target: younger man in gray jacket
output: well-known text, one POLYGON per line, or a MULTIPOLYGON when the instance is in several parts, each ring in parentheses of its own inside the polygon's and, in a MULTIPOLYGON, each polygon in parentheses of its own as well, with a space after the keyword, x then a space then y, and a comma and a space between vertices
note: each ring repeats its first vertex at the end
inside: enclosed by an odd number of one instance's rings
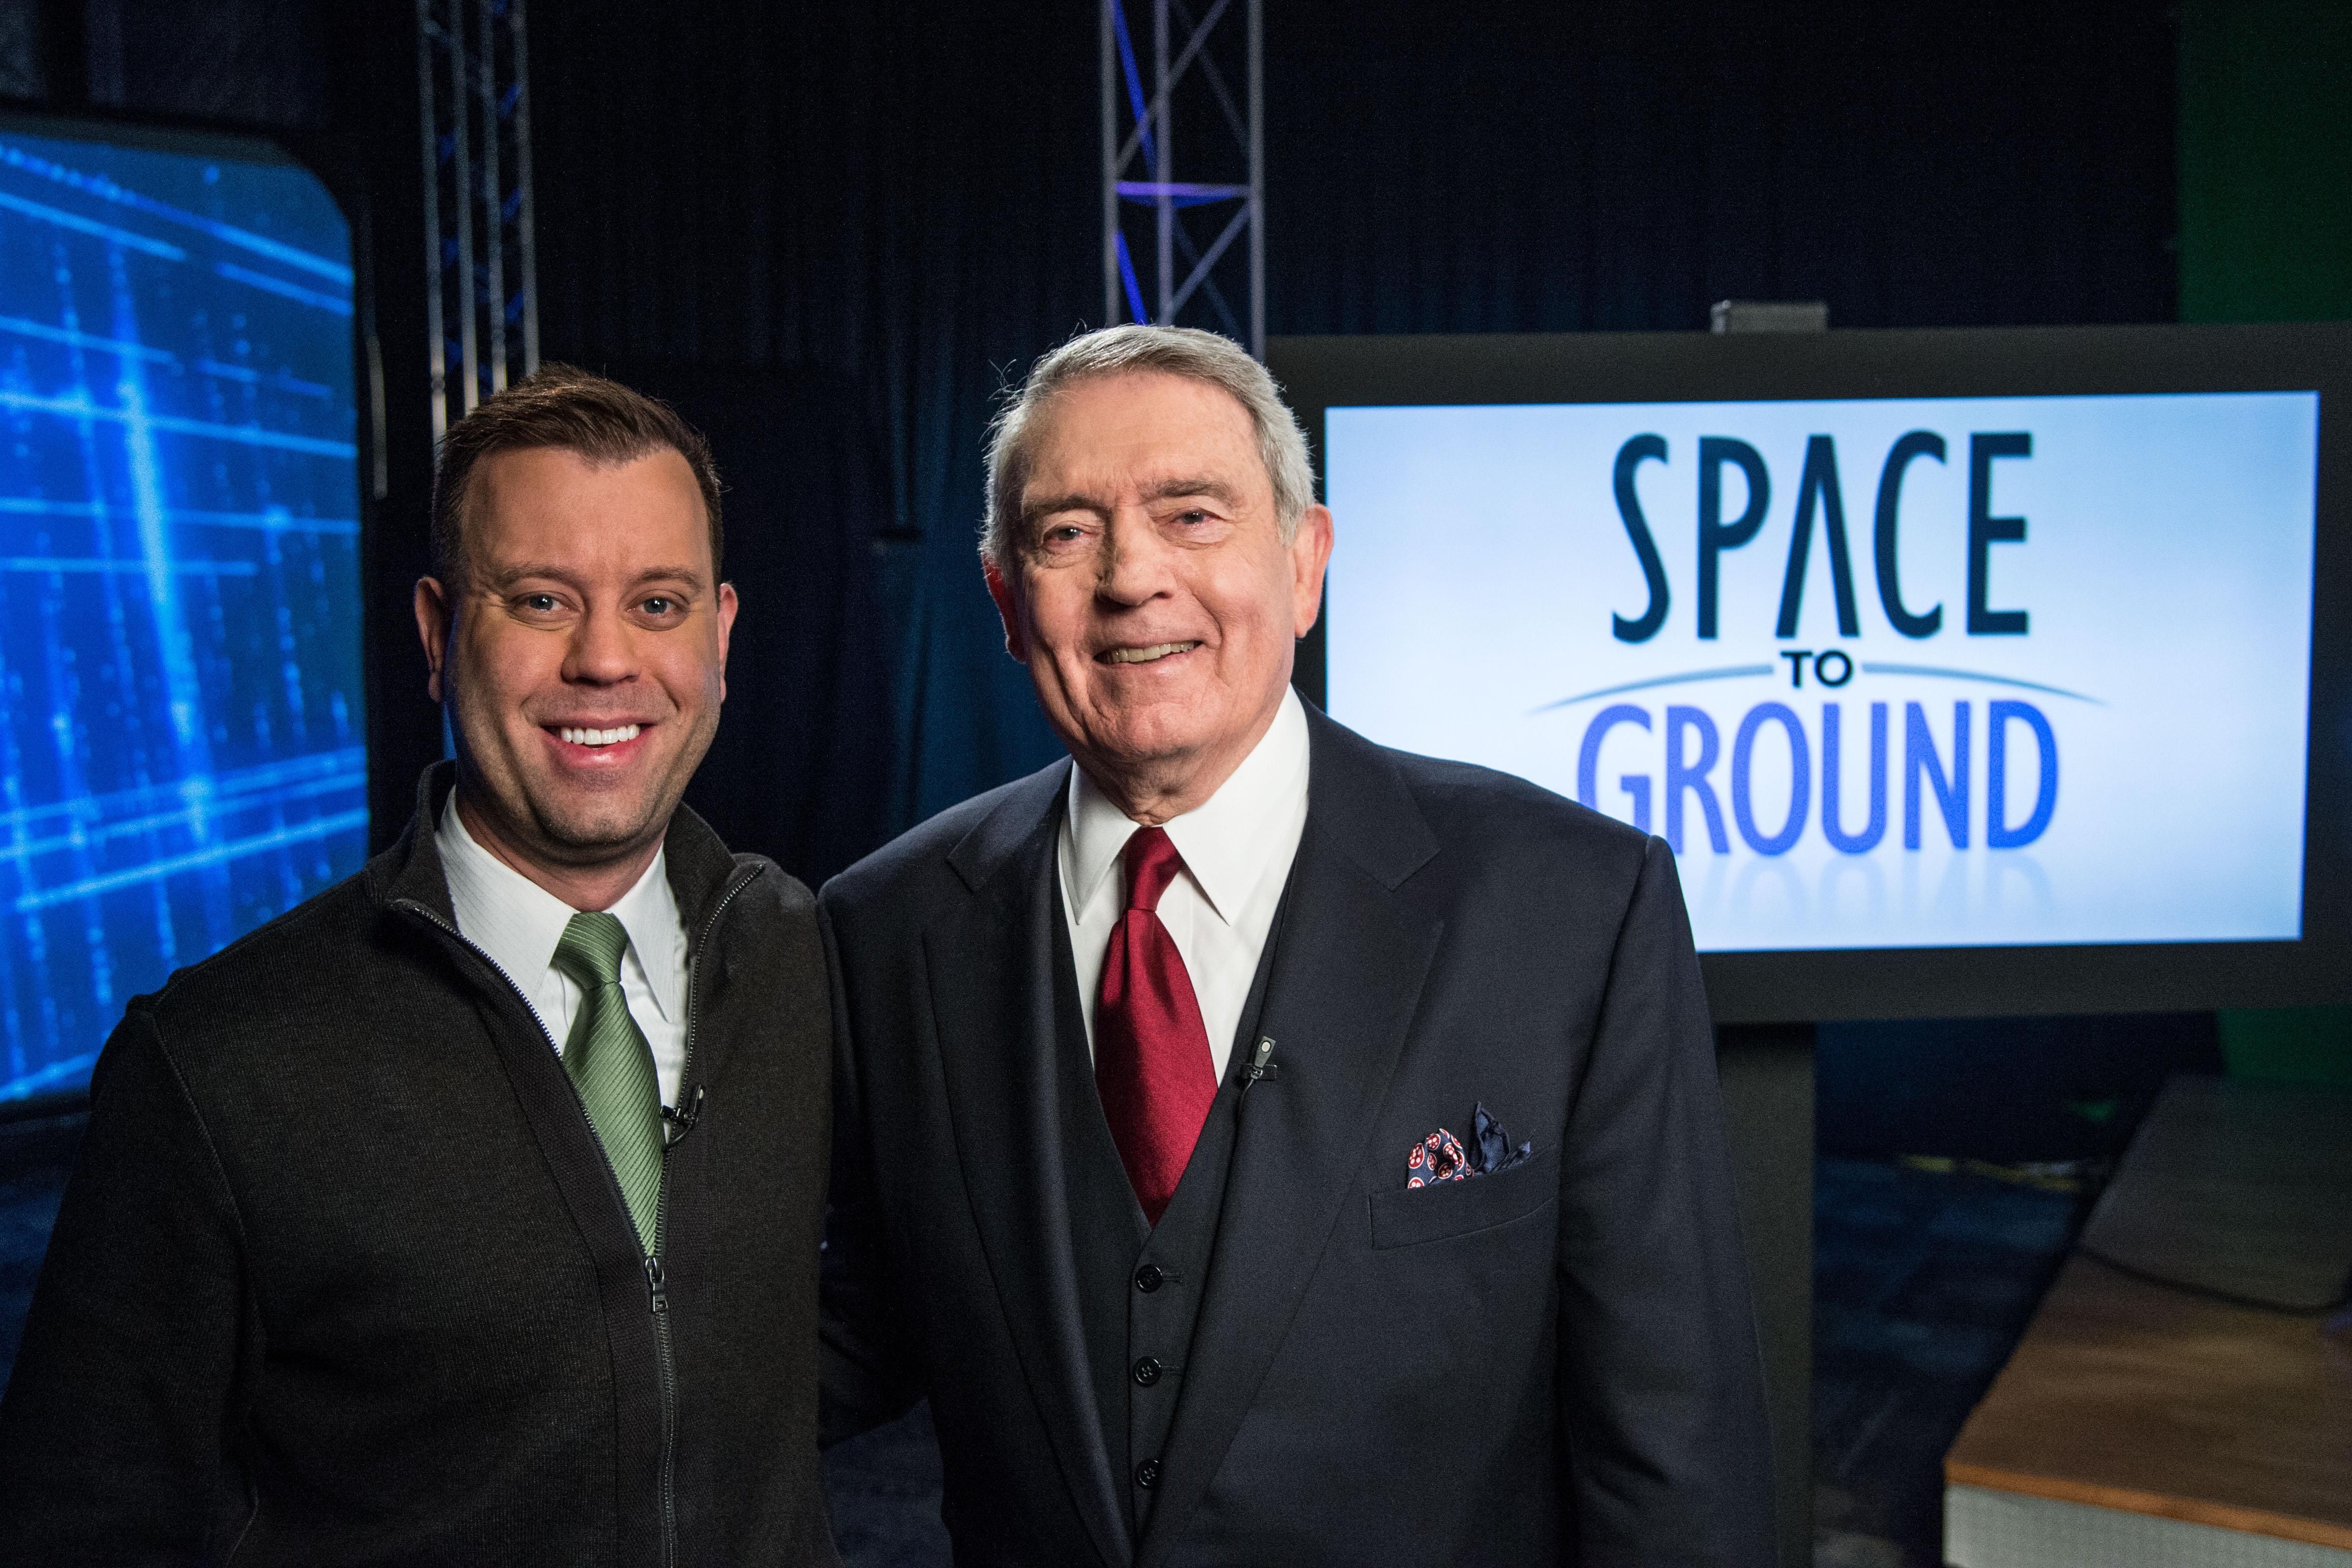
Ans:
POLYGON ((90 1129, 62 1209, 0 1419, 0 1561, 21 1563, 799 1564, 833 1562, 815 1448, 815 1273, 827 1160, 829 1013, 824 961, 808 890, 763 858, 734 855, 679 801, 717 727, 735 591, 721 579, 719 489, 707 447, 667 408, 604 379, 551 367, 485 403, 448 433, 433 510, 436 574, 415 586, 416 622, 458 754, 425 773, 407 833, 356 876, 131 1003, 95 1070, 90 1129))

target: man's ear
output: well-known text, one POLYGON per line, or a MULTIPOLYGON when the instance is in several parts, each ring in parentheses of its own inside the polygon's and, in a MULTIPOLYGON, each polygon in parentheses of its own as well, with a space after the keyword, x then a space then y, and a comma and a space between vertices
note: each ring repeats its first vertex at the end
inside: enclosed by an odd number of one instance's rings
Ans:
POLYGON ((414 595, 414 609, 421 642, 428 663, 428 694, 436 704, 445 700, 444 668, 454 611, 449 594, 439 581, 427 575, 417 580, 414 595))
POLYGON ((983 574, 989 593, 998 610, 1004 628, 1006 652, 1018 662, 1027 663, 1026 646, 1014 588, 1005 579, 993 561, 983 561, 983 574))
POLYGON ((726 694, 726 669, 731 628, 740 607, 737 591, 732 583, 720 583, 717 595, 718 657, 719 678, 719 698, 723 704, 726 694))
POLYGON ((1290 547, 1294 575, 1294 637, 1304 637, 1312 628, 1318 616, 1326 570, 1334 544, 1334 522, 1328 508, 1319 503, 1308 506, 1301 517, 1290 547))

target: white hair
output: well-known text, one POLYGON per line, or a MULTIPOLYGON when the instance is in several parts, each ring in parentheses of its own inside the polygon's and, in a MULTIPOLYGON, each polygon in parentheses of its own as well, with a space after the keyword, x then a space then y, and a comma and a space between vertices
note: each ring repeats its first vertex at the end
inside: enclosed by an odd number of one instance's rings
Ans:
POLYGON ((1032 417, 1045 402, 1079 382, 1133 372, 1154 372, 1184 377, 1219 387, 1235 398, 1248 415, 1273 491, 1277 523, 1286 544, 1294 537, 1300 519, 1314 500, 1313 473, 1305 434, 1265 369, 1231 339, 1209 331, 1132 323, 1079 334, 1039 359, 1016 394, 1009 395, 990 426, 986 453, 988 503, 979 543, 983 559, 1007 574, 1015 563, 1014 537, 1027 471, 1026 440, 1032 417))

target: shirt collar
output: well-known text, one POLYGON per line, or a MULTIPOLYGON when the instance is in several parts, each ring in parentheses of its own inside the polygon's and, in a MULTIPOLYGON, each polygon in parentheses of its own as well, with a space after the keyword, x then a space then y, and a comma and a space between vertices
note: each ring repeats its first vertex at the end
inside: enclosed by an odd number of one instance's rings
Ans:
MULTIPOLYGON (((1309 741, 1303 707, 1295 690, 1286 689, 1275 720, 1255 748, 1205 804, 1163 825, 1191 876, 1219 917, 1231 924, 1263 874, 1269 851, 1286 820, 1303 805, 1307 794, 1309 741)), ((1077 767, 1073 767, 1068 803, 1075 879, 1070 904, 1083 910, 1118 861, 1128 840, 1139 827, 1077 767)))
POLYGON ((633 888, 609 910, 623 924, 643 967, 652 998, 665 1021, 677 1023, 682 1017, 680 991, 685 969, 680 952, 684 942, 683 924, 667 873, 667 848, 660 848, 633 888))
MULTIPOLYGON (((461 933, 488 952, 528 993, 548 968, 574 910, 482 847, 465 825, 452 792, 444 807, 436 837, 461 933)), ((680 1016, 682 924, 667 875, 666 850, 660 848, 640 879, 609 910, 624 926, 656 1009, 667 1022, 680 1016)))

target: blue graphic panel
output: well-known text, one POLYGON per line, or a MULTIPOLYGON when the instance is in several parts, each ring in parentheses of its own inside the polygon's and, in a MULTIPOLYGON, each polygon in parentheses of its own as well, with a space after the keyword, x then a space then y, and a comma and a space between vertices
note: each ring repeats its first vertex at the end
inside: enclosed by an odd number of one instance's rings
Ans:
POLYGON ((19 133, 0 123, 0 1100, 80 1084, 127 1000, 358 868, 366 839, 351 249, 347 224, 315 177, 257 147, 245 158, 19 133))

